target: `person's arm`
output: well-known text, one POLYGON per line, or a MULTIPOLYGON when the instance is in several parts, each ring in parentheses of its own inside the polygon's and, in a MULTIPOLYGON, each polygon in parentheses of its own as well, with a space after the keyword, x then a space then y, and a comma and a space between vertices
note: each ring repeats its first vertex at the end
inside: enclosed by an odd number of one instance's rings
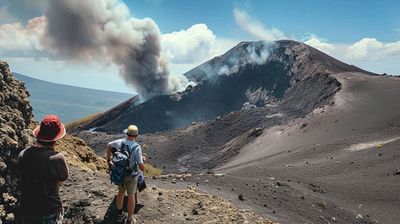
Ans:
POLYGON ((25 153, 27 149, 25 149, 21 151, 16 159, 14 159, 13 164, 14 166, 15 164, 15 167, 11 167, 11 169, 14 169, 19 171, 20 173, 22 169, 21 162, 25 153))
POLYGON ((22 150, 19 154, 17 158, 17 167, 20 168, 20 164, 25 153, 27 149, 23 149, 25 150, 22 150))
POLYGON ((142 154, 142 160, 145 161, 147 160, 147 152, 146 154, 147 145, 145 144, 143 145, 142 154))
POLYGON ((142 151, 140 145, 138 147, 137 154, 136 158, 138 159, 137 163, 138 163, 140 170, 143 171, 145 170, 145 166, 144 165, 142 151))
POLYGON ((69 169, 67 165, 63 154, 61 153, 57 153, 49 158, 51 162, 52 166, 52 171, 55 176, 60 183, 60 184, 66 180, 69 176, 69 169))
POLYGON ((106 147, 106 155, 105 155, 108 165, 109 169, 111 169, 112 162, 111 162, 113 151, 113 147, 115 151, 115 149, 120 147, 120 145, 123 140, 122 139, 116 140, 108 143, 106 147))
POLYGON ((111 159, 112 153, 110 144, 107 144, 106 149, 106 155, 105 155, 109 169, 111 166, 111 159))

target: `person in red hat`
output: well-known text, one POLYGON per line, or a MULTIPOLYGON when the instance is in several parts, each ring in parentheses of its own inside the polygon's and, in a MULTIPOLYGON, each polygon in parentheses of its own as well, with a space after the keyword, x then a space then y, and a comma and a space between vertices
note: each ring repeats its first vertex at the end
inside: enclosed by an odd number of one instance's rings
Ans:
POLYGON ((66 129, 57 115, 46 115, 39 126, 34 129, 33 133, 37 140, 34 145, 23 150, 18 157, 18 163, 21 175, 21 216, 18 223, 27 224, 41 223, 42 224, 54 224, 62 223, 63 217, 63 213, 62 204, 59 193, 59 185, 68 178, 68 167, 62 154, 55 151, 55 143, 66 135, 66 129))

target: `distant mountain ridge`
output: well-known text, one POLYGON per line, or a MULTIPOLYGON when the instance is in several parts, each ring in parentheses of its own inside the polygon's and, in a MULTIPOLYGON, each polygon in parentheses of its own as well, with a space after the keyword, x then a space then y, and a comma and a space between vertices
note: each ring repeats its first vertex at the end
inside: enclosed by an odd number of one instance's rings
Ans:
POLYGON ((86 116, 92 114, 106 111, 123 101, 124 101, 134 96, 129 94, 98 90, 67 85, 54 83, 29 77, 18 73, 13 73, 16 79, 23 81, 30 94, 30 100, 36 120, 40 120, 45 114, 55 114, 60 116, 64 123, 67 123, 86 116))

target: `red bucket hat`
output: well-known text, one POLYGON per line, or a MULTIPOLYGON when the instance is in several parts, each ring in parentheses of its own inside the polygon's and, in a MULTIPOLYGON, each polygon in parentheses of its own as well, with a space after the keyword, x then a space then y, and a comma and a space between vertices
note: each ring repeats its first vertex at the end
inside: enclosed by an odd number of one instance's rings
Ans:
POLYGON ((54 115, 46 115, 43 119, 40 125, 41 126, 36 127, 33 132, 34 136, 39 140, 45 142, 51 142, 56 141, 62 138, 63 138, 66 133, 66 131, 64 126, 61 122, 60 118, 58 116, 54 115))

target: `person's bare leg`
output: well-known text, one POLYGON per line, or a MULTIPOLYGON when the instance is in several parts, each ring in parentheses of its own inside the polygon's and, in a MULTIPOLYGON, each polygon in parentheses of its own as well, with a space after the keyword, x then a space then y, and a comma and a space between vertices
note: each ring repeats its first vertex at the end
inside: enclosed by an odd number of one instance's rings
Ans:
POLYGON ((136 200, 135 199, 135 195, 133 192, 132 194, 128 194, 128 219, 131 219, 133 217, 133 213, 134 213, 136 200))
POLYGON ((125 193, 125 191, 118 191, 116 205, 117 203, 117 208, 118 210, 122 210, 123 206, 123 201, 125 193))
POLYGON ((135 204, 136 206, 138 202, 137 197, 137 193, 135 193, 135 204))

